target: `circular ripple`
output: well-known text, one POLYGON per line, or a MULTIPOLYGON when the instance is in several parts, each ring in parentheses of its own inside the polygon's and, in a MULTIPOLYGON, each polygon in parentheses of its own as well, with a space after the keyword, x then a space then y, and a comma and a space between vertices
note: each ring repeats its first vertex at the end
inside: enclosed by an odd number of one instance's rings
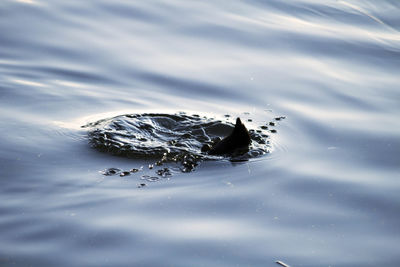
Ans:
MULTIPOLYGON (((198 159, 216 159, 222 157, 211 156, 201 152, 201 147, 205 144, 211 144, 213 139, 217 137, 225 137, 233 130, 234 124, 215 119, 197 115, 188 115, 184 113, 172 114, 157 114, 148 113, 144 114, 127 114, 114 117, 87 124, 83 128, 88 128, 89 142, 96 149, 116 155, 133 158, 158 158, 165 161, 172 160, 174 161, 181 160, 191 166, 195 166, 198 159)), ((270 148, 268 137, 264 132, 250 130, 250 134, 252 139, 252 144, 247 152, 241 155, 232 156, 230 160, 247 160, 268 153, 270 148)))

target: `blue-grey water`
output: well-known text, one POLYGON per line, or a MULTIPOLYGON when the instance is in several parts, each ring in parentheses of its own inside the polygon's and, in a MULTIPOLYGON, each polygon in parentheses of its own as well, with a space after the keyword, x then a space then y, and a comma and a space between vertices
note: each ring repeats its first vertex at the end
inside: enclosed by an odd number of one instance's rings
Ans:
POLYGON ((0 266, 277 266, 276 260, 292 266, 400 266, 400 4, 399 0, 331 1, 300 0, 208 1, 93 1, 1 0, 0 5, 0 266), (276 133, 270 135, 271 153, 243 162, 231 162, 227 160, 204 161, 193 171, 186 174, 175 170, 171 176, 152 182, 141 179, 142 175, 153 175, 152 159, 120 157, 98 151, 90 146, 85 124, 125 114, 158 113, 175 114, 180 111, 203 116, 227 119, 230 123, 240 116, 249 128, 264 125, 278 116, 286 116, 285 120, 277 121, 276 133), (142 170, 127 176, 106 176, 101 172, 109 167, 126 170, 143 166, 142 170))

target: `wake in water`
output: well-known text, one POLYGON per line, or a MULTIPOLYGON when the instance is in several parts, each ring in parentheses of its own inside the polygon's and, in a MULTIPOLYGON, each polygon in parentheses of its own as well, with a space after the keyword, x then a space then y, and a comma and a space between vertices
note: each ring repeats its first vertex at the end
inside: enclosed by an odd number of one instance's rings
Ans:
MULTIPOLYGON (((260 129, 252 129, 248 131, 251 143, 246 149, 236 150, 231 153, 207 153, 205 147, 211 148, 211 152, 218 150, 218 146, 226 140, 220 141, 222 137, 229 135, 235 127, 233 123, 197 115, 189 115, 183 112, 175 114, 154 114, 150 113, 140 114, 126 114, 90 123, 82 127, 88 129, 89 143, 98 150, 119 156, 143 159, 154 159, 157 167, 169 162, 176 163, 182 172, 192 172, 201 160, 215 160, 227 158, 232 161, 242 161, 261 156, 270 152, 269 133, 277 131, 268 127, 275 126, 275 122, 269 122, 268 126, 264 125, 257 127, 260 129)), ((121 177, 129 173, 112 168, 105 171, 105 175, 121 174, 121 177)), ((169 170, 165 168, 157 171, 160 176, 170 176, 169 170)), ((280 120, 285 117, 279 117, 274 120, 280 120)), ((154 165, 150 164, 151 169, 154 165)))

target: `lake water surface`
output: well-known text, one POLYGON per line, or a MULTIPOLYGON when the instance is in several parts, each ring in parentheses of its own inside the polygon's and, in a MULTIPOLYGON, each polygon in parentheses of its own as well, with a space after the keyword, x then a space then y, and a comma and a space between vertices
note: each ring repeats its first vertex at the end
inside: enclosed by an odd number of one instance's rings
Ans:
POLYGON ((96 1, 2 0, 0 4, 0 266, 278 266, 277 260, 292 266, 400 266, 400 2, 396 0, 368 1, 262 0, 246 1, 96 1), (153 176, 157 168, 148 169, 155 159, 120 157, 98 151, 89 145, 86 124, 124 114, 160 113, 175 114, 179 112, 232 122, 239 116, 249 128, 258 129, 280 115, 287 118, 276 122, 276 133, 270 133, 270 153, 242 162, 232 162, 226 159, 201 162, 192 172, 184 173, 174 169, 171 175, 153 182, 141 179, 143 175, 153 176), (101 172, 109 167, 126 170, 143 166, 141 170, 128 176, 106 176, 101 172))

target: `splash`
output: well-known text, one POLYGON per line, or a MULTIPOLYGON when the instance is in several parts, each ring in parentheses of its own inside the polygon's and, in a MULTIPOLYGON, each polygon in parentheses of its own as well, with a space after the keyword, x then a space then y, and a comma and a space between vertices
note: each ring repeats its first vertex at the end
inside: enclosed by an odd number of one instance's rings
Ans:
MULTIPOLYGON (((179 164, 182 171, 187 172, 191 171, 198 165, 199 161, 206 160, 218 160, 226 157, 209 155, 206 153, 202 152, 202 148, 206 143, 212 145, 216 140, 229 134, 234 129, 234 124, 228 121, 219 120, 198 115, 188 115, 184 112, 175 114, 159 114, 155 113, 135 114, 128 114, 100 120, 81 127, 88 129, 89 142, 91 146, 100 151, 123 157, 143 159, 156 159, 155 165, 161 165, 166 162, 175 162, 179 164)), ((270 152, 270 146, 268 138, 268 134, 274 131, 268 130, 268 126, 260 126, 258 130, 250 129, 249 131, 252 142, 248 150, 244 153, 237 155, 230 155, 228 159, 234 161, 242 161, 261 156, 270 152)))

